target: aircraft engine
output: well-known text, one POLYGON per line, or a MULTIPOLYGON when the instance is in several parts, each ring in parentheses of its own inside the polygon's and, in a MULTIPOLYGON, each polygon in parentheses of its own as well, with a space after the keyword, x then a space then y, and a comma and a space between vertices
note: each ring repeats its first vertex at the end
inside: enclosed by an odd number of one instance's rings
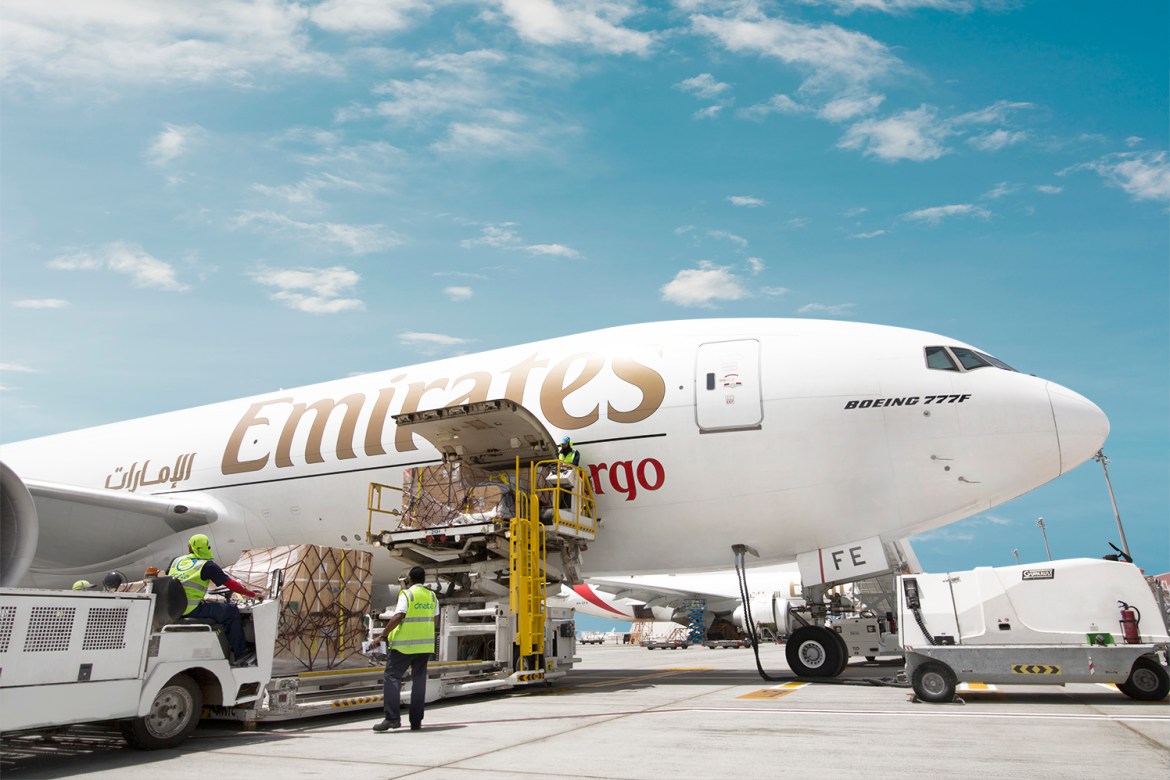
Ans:
POLYGON ((0 461, 0 586, 14 586, 21 581, 33 561, 37 547, 39 526, 36 508, 30 493, 24 483, 14 471, 4 463, 0 461))
MULTIPOLYGON (((771 593, 751 593, 750 604, 752 617, 759 627, 768 629, 780 636, 785 637, 791 633, 792 629, 788 610, 790 603, 797 605, 804 603, 801 599, 790 599, 783 593, 778 591, 771 593)), ((743 631, 748 629, 743 605, 737 607, 732 616, 732 622, 743 631)))

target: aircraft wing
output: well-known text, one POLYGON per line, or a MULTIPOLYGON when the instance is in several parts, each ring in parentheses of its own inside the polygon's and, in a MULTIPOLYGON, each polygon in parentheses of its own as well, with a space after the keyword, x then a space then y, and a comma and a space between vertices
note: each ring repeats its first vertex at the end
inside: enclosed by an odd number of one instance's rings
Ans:
POLYGON ((595 591, 614 601, 625 600, 640 602, 649 608, 658 607, 676 610, 686 610, 694 601, 703 601, 705 609, 716 614, 732 613, 741 603, 739 597, 687 589, 677 589, 622 580, 615 580, 600 578, 586 578, 586 582, 595 591))
POLYGON ((121 557, 132 550, 144 548, 156 541, 212 523, 221 516, 224 508, 211 498, 196 494, 157 496, 139 495, 46 482, 27 480, 25 484, 36 508, 39 543, 36 548, 37 566, 67 570, 121 557))

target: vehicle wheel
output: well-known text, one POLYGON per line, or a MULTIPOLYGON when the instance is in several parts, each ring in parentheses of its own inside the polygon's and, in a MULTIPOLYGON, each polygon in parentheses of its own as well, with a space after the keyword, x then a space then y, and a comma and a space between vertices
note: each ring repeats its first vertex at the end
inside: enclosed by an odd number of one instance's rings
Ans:
POLYGON ((840 639, 833 632, 823 627, 815 626, 804 626, 794 632, 786 646, 786 658, 792 671, 803 677, 832 677, 839 673, 842 653, 840 639))
POLYGON ((123 722, 122 733, 129 744, 138 749, 147 750, 173 747, 184 741, 197 726, 202 710, 202 696, 199 688, 192 678, 181 673, 168 681, 157 693, 147 715, 123 722))
POLYGON ((956 691, 956 677, 950 668, 941 662, 931 661, 922 664, 916 668, 912 680, 912 686, 916 695, 920 700, 932 703, 947 703, 954 699, 956 691))
POLYGON ((1129 677, 1125 682, 1118 684, 1118 688, 1126 695, 1136 700, 1147 701, 1158 701, 1166 698, 1170 690, 1170 676, 1164 667, 1153 658, 1146 656, 1141 656, 1135 661, 1129 677))

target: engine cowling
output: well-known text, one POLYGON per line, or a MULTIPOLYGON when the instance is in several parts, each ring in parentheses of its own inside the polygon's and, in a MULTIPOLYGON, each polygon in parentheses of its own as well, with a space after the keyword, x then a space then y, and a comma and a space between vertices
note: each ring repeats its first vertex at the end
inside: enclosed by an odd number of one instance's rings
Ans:
POLYGON ((39 526, 36 508, 31 495, 25 484, 11 468, 0 461, 0 586, 15 586, 22 580, 30 567, 36 553, 39 531, 39 526))
MULTIPOLYGON (((791 620, 788 607, 790 603, 804 603, 799 599, 789 599, 785 593, 779 591, 772 593, 753 593, 750 598, 751 616, 759 627, 770 629, 780 636, 788 636, 792 630, 791 620)), ((732 622, 742 630, 747 631, 747 621, 742 603, 734 612, 731 618, 732 622)))

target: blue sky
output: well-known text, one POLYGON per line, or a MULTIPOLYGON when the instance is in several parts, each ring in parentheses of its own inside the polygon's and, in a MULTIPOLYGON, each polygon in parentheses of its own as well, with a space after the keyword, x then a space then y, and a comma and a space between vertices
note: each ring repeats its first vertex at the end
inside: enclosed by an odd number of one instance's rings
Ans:
MULTIPOLYGON (((949 0, 811 0, 777 3, 497 0, 493 2, 334 0, 315 2, 8 0, 0 8, 0 56, 5 82, 0 118, 0 440, 8 441, 599 327, 660 319, 753 316, 840 318, 925 329, 976 344, 1021 369, 1067 385, 1099 403, 1114 426, 1105 448, 1130 546, 1150 571, 1170 570, 1170 411, 1168 11, 1165 5, 949 0)), ((917 540, 927 569, 956 569, 1045 557, 1036 518, 1044 515, 1054 556, 1100 555, 1118 535, 1101 468, 1092 462, 1028 496, 917 540)))

